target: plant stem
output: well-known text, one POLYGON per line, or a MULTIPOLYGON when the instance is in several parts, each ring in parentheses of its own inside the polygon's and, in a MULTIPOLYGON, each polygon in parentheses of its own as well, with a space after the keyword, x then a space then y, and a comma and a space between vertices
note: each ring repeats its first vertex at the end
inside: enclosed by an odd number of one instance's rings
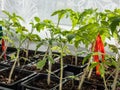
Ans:
POLYGON ((30 34, 28 34, 29 36, 28 37, 28 41, 26 49, 27 49, 26 56, 26 58, 28 58, 28 54, 29 52, 28 51, 30 43, 29 35, 30 37, 31 35, 32 34, 34 29, 32 27, 30 34))
POLYGON ((77 56, 77 48, 75 46, 75 65, 77 66, 78 59, 77 56))
POLYGON ((89 70, 90 62, 92 61, 89 60, 87 67, 84 69, 82 77, 80 79, 79 83, 78 90, 81 90, 82 85, 85 79, 85 77, 87 73, 89 70))
POLYGON ((105 78, 103 75, 104 86, 105 84, 105 90, 108 90, 105 78))
POLYGON ((60 59, 61 57, 60 62, 60 67, 61 65, 60 72, 60 83, 59 90, 62 90, 62 85, 63 73, 63 47, 61 45, 61 55, 60 59))
POLYGON ((52 60, 52 54, 51 45, 49 45, 49 58, 47 58, 51 60, 49 60, 48 61, 48 72, 49 70, 48 75, 48 81, 47 79, 48 85, 50 85, 51 77, 51 73, 52 65, 51 58, 52 60))
POLYGON ((28 40, 27 46, 26 50, 27 48, 26 54, 26 58, 28 58, 28 56, 29 50, 28 52, 30 41, 28 40))
POLYGON ((93 69, 91 68, 90 70, 87 78, 90 79, 93 69))
POLYGON ((14 63, 12 67, 8 78, 8 82, 6 83, 11 83, 11 80, 14 69, 19 58, 19 54, 20 50, 18 48, 17 50, 17 55, 14 63))
POLYGON ((19 61, 19 58, 20 48, 26 39, 27 38, 23 39, 23 40, 19 42, 19 45, 17 49, 17 55, 15 59, 15 61, 12 67, 8 78, 8 82, 6 83, 11 83, 11 80, 13 72, 17 62, 19 61))
POLYGON ((113 85, 112 90, 113 90, 117 89, 116 88, 117 81, 119 72, 119 69, 120 65, 119 67, 120 63, 120 57, 118 53, 119 59, 118 60, 118 64, 116 66, 116 70, 115 77, 113 83, 112 87, 113 85))

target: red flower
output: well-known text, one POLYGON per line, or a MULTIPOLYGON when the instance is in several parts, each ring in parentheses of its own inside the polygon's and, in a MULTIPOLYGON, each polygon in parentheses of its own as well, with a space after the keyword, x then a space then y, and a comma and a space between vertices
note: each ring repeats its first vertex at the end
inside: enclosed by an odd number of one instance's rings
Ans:
POLYGON ((2 39, 2 52, 4 52, 4 56, 3 54, 4 57, 4 60, 6 60, 6 48, 4 39, 2 39))
MULTIPOLYGON (((104 46, 100 35, 99 33, 96 39, 94 50, 94 52, 99 52, 103 54, 99 54, 102 56, 95 55, 93 56, 94 60, 94 61, 99 63, 100 62, 100 59, 103 59, 101 61, 104 61, 104 52, 105 54, 104 46), (100 58, 101 56, 102 58, 100 58)), ((96 74, 99 75, 100 75, 100 69, 99 71, 100 64, 98 64, 96 67, 96 74)))

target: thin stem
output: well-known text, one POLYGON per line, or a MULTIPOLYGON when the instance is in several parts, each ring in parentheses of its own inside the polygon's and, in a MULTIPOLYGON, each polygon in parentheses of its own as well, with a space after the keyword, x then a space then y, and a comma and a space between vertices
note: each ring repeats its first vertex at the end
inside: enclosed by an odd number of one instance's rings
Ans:
POLYGON ((75 65, 77 66, 78 59, 77 56, 77 48, 75 46, 75 65))
POLYGON ((28 58, 28 54, 29 52, 28 51, 30 43, 29 37, 33 32, 34 28, 33 30, 33 27, 28 37, 28 41, 26 49, 27 49, 26 56, 26 58, 28 58))
POLYGON ((105 84, 105 90, 108 90, 105 78, 103 75, 104 86, 105 84))
POLYGON ((47 78, 48 85, 50 85, 51 79, 51 71, 52 65, 50 61, 48 61, 48 65, 49 63, 48 68, 49 69, 48 76, 48 80, 47 78))
POLYGON ((30 41, 28 40, 27 46, 26 50, 27 48, 26 54, 26 58, 28 58, 28 56, 29 50, 28 52, 30 41))
POLYGON ((112 90, 115 90, 116 88, 117 82, 119 71, 120 60, 120 56, 119 57, 117 66, 116 64, 116 69, 115 78, 114 78, 112 90))
POLYGON ((13 75, 14 69, 16 65, 19 60, 19 58, 20 48, 26 39, 27 38, 23 39, 23 40, 19 42, 19 45, 17 49, 17 55, 15 59, 14 63, 11 69, 8 80, 8 83, 11 83, 12 73, 13 75))
POLYGON ((60 21, 60 19, 58 19, 57 26, 58 28, 60 21))
POLYGON ((91 68, 90 70, 87 78, 90 79, 93 69, 91 68))
POLYGON ((14 63, 11 69, 8 79, 8 83, 11 83, 12 73, 13 75, 14 69, 15 67, 18 60, 19 60, 18 57, 19 59, 19 54, 20 50, 18 48, 17 53, 17 55, 14 63))
POLYGON ((62 48, 61 53, 60 66, 61 64, 60 73, 60 83, 59 90, 62 90, 62 85, 63 73, 63 49, 61 45, 61 50, 62 48))
POLYGON ((91 63, 90 59, 86 68, 85 68, 83 72, 84 72, 81 78, 80 79, 79 83, 78 90, 80 90, 85 79, 85 77, 88 71, 89 71, 90 61, 91 63))
MULTIPOLYGON (((50 85, 51 77, 51 73, 52 65, 51 60, 49 60, 48 63, 48 71, 49 69, 48 76, 48 81, 47 79, 48 85, 50 85)), ((52 59, 52 54, 51 45, 49 45, 49 58, 48 59, 52 59)))

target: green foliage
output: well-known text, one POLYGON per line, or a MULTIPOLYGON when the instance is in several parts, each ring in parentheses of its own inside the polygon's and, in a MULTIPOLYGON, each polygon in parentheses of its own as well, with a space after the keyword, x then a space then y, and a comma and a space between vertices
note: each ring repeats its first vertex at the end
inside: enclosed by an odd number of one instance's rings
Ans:
POLYGON ((75 38, 75 34, 68 34, 67 37, 68 42, 70 42, 75 38))
POLYGON ((40 22, 40 18, 38 17, 34 17, 34 19, 36 22, 40 22))
POLYGON ((46 59, 42 60, 38 60, 40 61, 36 64, 38 69, 42 69, 45 65, 46 61, 46 59))
POLYGON ((111 50, 115 53, 118 53, 118 48, 114 45, 108 44, 110 49, 111 50))
POLYGON ((40 41, 41 39, 39 35, 37 34, 28 34, 28 37, 30 41, 40 41))
POLYGON ((69 43, 74 44, 75 47, 78 48, 81 42, 82 43, 87 47, 97 38, 95 37, 100 33, 104 42, 107 36, 108 37, 110 36, 109 27, 109 23, 107 21, 107 14, 102 12, 97 12, 97 9, 86 9, 82 12, 76 12, 71 9, 61 9, 63 10, 58 10, 54 12, 53 12, 52 16, 57 15, 58 15, 58 21, 59 21, 65 17, 68 18, 70 18, 72 26, 71 30, 70 31, 64 30, 64 32, 58 32, 65 36, 66 37, 69 43), (78 29, 75 27, 79 27, 78 29))
POLYGON ((91 53, 87 54, 86 58, 85 56, 82 62, 83 66, 86 61, 87 63, 89 59, 90 61, 90 59, 93 54, 94 53, 91 53))
POLYGON ((89 68, 91 69, 95 68, 98 64, 101 64, 98 62, 92 62, 89 68))
POLYGON ((49 60, 51 64, 54 64, 55 62, 53 58, 49 55, 48 57, 48 61, 49 60))
MULTIPOLYGON (((52 46, 52 50, 54 50, 60 53, 62 52, 60 45, 58 45, 53 47, 52 46)), ((64 46, 63 47, 63 51, 64 49, 63 56, 65 56, 65 55, 70 53, 70 51, 66 45, 64 46)))
POLYGON ((112 34, 114 33, 117 28, 118 25, 119 27, 120 20, 120 16, 118 17, 114 17, 114 18, 111 23, 110 26, 112 34))
POLYGON ((105 73, 105 68, 104 64, 100 63, 100 73, 101 77, 104 77, 105 73))

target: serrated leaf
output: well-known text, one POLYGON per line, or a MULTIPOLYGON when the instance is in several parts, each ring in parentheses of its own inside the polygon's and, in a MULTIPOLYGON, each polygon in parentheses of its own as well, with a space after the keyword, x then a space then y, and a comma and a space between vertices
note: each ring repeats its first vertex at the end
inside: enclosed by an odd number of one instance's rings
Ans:
POLYGON ((35 26, 37 31, 39 31, 39 32, 45 28, 45 23, 37 23, 35 26))
POLYGON ((70 43, 71 41, 71 40, 75 38, 75 34, 69 34, 67 35, 67 39, 70 43))
POLYGON ((115 32, 117 26, 119 25, 120 21, 120 17, 116 17, 112 20, 112 24, 111 22, 110 26, 112 34, 115 32))
POLYGON ((17 53, 14 53, 10 54, 11 61, 12 59, 13 61, 16 57, 15 54, 17 53))
POLYGON ((38 36, 40 35, 35 34, 31 34, 29 37, 30 41, 40 41, 42 39, 38 36))
POLYGON ((103 78, 104 77, 105 71, 105 69, 102 63, 100 63, 100 69, 99 67, 100 73, 100 74, 103 78))
POLYGON ((116 67, 117 67, 118 63, 114 60, 112 60, 111 64, 116 67))
POLYGON ((109 44, 108 44, 110 49, 114 52, 117 53, 118 53, 118 49, 115 45, 109 44))
POLYGON ((11 17, 10 13, 4 10, 2 12, 8 16, 10 18, 11 17))
POLYGON ((18 18, 23 21, 25 20, 20 16, 15 16, 18 18))
POLYGON ((42 69, 45 65, 46 63, 46 59, 42 60, 39 60, 38 64, 37 62, 37 67, 38 69, 42 69))
POLYGON ((36 22, 40 22, 40 18, 38 17, 34 17, 34 18, 36 22))
POLYGON ((36 45, 36 50, 34 51, 36 51, 45 43, 41 41, 41 42, 36 45))
POLYGON ((99 63, 100 62, 92 62, 89 68, 92 69, 96 67, 99 63))
POLYGON ((92 54, 92 53, 88 54, 87 54, 86 58, 85 56, 82 62, 83 66, 85 62, 91 58, 92 54))
POLYGON ((55 63, 54 59, 50 56, 48 56, 48 61, 49 59, 50 63, 54 64, 55 63))
POLYGON ((60 52, 60 47, 59 46, 55 46, 51 48, 52 50, 56 51, 56 50, 60 52))

